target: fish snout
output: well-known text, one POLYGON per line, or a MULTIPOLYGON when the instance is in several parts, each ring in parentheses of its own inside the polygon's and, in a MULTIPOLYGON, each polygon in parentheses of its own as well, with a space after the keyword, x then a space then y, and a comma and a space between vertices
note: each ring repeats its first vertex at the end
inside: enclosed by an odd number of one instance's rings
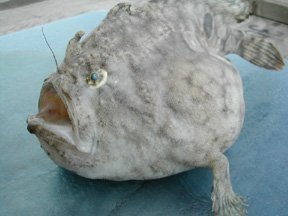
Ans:
POLYGON ((28 116, 27 121, 26 119, 27 125, 27 130, 30 132, 28 133, 35 134, 36 132, 36 126, 33 122, 34 116, 28 116))
POLYGON ((29 125, 28 123, 27 128, 28 131, 30 132, 28 133, 35 134, 36 130, 36 129, 35 125, 29 125))

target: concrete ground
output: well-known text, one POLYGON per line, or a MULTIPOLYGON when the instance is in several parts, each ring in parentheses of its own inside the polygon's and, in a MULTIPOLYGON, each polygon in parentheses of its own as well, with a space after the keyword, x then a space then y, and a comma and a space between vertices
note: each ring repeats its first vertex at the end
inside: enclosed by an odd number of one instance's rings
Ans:
MULTIPOLYGON (((0 0, 0 35, 1 35, 17 31, 23 29, 50 22, 61 19, 66 17, 73 16, 86 12, 112 8, 115 5, 122 0, 83 0, 79 1, 71 0, 9 0, 0 0)), ((127 2, 136 2, 140 0, 124 0, 127 2)))

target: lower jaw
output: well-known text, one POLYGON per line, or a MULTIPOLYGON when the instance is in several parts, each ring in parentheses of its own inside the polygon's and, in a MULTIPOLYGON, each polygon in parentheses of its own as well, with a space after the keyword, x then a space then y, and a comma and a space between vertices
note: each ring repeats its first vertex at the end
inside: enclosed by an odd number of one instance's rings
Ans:
POLYGON ((29 127, 27 127, 30 132, 35 134, 38 138, 50 139, 49 143, 53 144, 53 140, 61 140, 64 142, 74 146, 75 145, 74 134, 71 122, 69 121, 58 123, 60 122, 56 123, 46 122, 43 118, 39 118, 36 114, 36 116, 29 116, 27 120, 28 126, 29 127))

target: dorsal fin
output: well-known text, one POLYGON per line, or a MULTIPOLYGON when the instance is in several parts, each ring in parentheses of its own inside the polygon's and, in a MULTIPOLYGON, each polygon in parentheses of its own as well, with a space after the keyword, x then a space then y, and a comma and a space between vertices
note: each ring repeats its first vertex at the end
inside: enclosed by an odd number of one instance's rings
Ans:
POLYGON ((207 0, 207 2, 212 8, 216 13, 220 13, 234 18, 235 19, 239 21, 243 21, 244 20, 248 17, 252 10, 252 7, 250 3, 246 0, 207 0))

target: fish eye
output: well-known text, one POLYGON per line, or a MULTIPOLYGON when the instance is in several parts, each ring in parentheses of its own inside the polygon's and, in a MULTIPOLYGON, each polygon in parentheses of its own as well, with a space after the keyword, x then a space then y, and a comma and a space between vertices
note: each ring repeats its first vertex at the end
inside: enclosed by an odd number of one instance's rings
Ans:
POLYGON ((92 81, 97 81, 99 78, 98 74, 96 72, 92 72, 94 73, 91 73, 90 78, 92 81))
POLYGON ((106 83, 108 74, 107 71, 103 70, 104 69, 100 69, 96 71, 94 71, 87 76, 86 80, 88 85, 92 86, 90 87, 94 87, 98 88, 105 84, 106 83))

